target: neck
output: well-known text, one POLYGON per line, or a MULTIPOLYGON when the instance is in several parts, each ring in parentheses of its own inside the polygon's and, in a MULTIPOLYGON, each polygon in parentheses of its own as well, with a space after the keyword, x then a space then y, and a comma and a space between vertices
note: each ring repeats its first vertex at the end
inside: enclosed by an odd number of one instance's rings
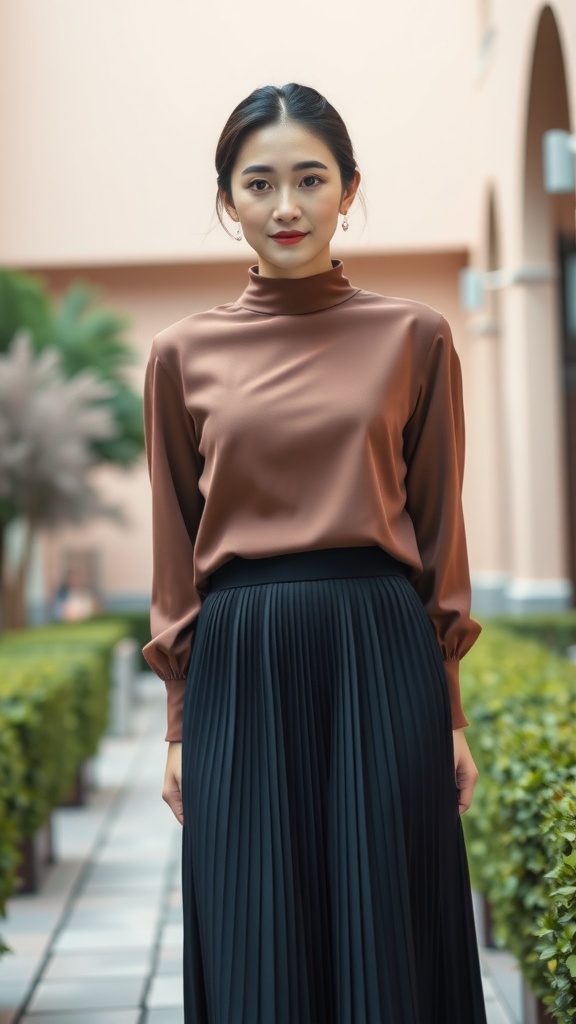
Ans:
POLYGON ((332 269, 333 265, 329 250, 321 253, 315 258, 301 266, 293 267, 279 267, 259 257, 258 266, 258 271, 261 277, 279 279, 300 280, 327 272, 332 269))
POLYGON ((256 267, 250 268, 248 286, 238 301, 238 305, 255 312, 271 315, 298 315, 317 312, 342 304, 358 293, 359 289, 353 287, 344 275, 342 263, 334 260, 330 268, 324 272, 299 278, 279 278, 263 276, 256 267))

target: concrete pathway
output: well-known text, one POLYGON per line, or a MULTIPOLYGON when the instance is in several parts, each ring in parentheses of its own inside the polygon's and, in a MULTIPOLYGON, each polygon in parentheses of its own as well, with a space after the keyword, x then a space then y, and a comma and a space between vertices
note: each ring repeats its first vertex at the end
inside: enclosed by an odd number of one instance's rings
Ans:
MULTIPOLYGON (((58 809, 54 824, 57 858, 39 895, 18 897, 10 900, 7 920, 0 923, 0 933, 15 952, 0 959, 0 1024, 182 1024, 181 979, 182 924, 179 885, 180 828, 159 796, 165 753, 163 741, 164 713, 163 686, 152 676, 141 676, 130 738, 105 737, 94 767, 96 787, 86 808, 58 809)), ((507 954, 483 953, 484 981, 489 1024, 520 1024, 520 990, 518 973, 507 954)))

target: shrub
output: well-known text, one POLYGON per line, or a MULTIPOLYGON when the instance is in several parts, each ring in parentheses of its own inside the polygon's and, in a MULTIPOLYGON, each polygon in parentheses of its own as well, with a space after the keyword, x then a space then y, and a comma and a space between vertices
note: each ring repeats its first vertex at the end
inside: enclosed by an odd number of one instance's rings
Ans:
POLYGON ((554 866, 546 875, 552 899, 551 907, 544 912, 538 934, 540 938, 538 945, 541 960, 545 961, 550 977, 551 995, 546 997, 547 1003, 555 1009, 558 1020, 569 1021, 576 1019, 576 909, 575 905, 576 885, 576 789, 572 778, 572 786, 563 792, 557 791, 548 813, 542 823, 542 831, 546 839, 549 860, 554 866))
POLYGON ((0 640, 0 657, 4 651, 13 655, 55 659, 62 666, 73 666, 75 673, 75 683, 72 694, 76 717, 80 759, 85 760, 95 753, 100 739, 108 724, 109 702, 110 666, 113 649, 117 642, 130 631, 124 619, 109 621, 88 621, 80 623, 65 623, 5 634, 0 640))
POLYGON ((108 722, 110 663, 114 646, 128 631, 122 619, 111 622, 94 622, 63 624, 5 634, 0 639, 0 916, 4 914, 5 901, 15 887, 18 851, 22 841, 43 825, 52 809, 68 794, 80 763, 94 754, 108 722))
MULTIPOLYGON (((18 862, 19 835, 17 821, 22 809, 22 793, 24 770, 21 754, 15 734, 8 724, 0 718, 0 917, 4 914, 6 901, 16 885, 16 873, 18 862)), ((0 953, 5 948, 0 940, 0 953)))
POLYGON ((576 644, 576 610, 569 610, 564 612, 552 614, 538 614, 504 617, 492 620, 492 624, 505 629, 527 639, 536 641, 561 655, 565 655, 567 648, 576 644))
POLYGON ((44 823, 53 807, 59 803, 70 789, 80 757, 75 696, 75 673, 73 664, 63 665, 45 655, 41 658, 16 652, 4 653, 0 645, 0 719, 7 723, 15 736, 25 768, 22 788, 20 792, 21 808, 17 820, 21 837, 29 836, 44 823))
POLYGON ((573 965, 566 937, 576 923, 576 902, 564 879, 571 863, 570 831, 566 826, 566 809, 576 798, 576 738, 572 730, 576 705, 576 667, 539 645, 488 625, 481 641, 462 662, 462 686, 471 721, 470 740, 482 778, 471 811, 465 818, 472 881, 490 900, 497 939, 515 954, 534 993, 545 1001, 560 1021, 567 1022, 576 1019, 576 987, 570 976, 573 965))

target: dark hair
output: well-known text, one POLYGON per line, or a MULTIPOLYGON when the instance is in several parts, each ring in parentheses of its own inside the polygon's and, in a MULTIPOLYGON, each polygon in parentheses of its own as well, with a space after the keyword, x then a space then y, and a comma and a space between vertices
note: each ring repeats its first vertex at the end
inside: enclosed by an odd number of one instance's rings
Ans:
POLYGON ((352 184, 356 170, 356 161, 351 141, 344 121, 328 100, 315 89, 295 83, 291 83, 281 87, 269 86, 259 87, 237 105, 228 119, 218 141, 215 158, 218 187, 216 210, 219 220, 223 225, 223 195, 231 201, 231 174, 240 149, 246 138, 251 132, 285 120, 294 122, 320 138, 331 151, 339 167, 342 183, 345 189, 352 184))

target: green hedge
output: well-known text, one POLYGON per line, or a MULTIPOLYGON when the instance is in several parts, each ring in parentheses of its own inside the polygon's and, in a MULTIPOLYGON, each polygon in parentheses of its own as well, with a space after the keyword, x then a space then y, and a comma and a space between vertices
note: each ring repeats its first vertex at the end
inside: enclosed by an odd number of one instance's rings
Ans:
POLYGON ((18 849, 22 840, 29 836, 45 822, 51 810, 68 794, 80 763, 93 755, 108 722, 109 704, 110 664, 114 645, 129 632, 123 620, 62 624, 4 634, 0 638, 0 914, 4 912, 5 900, 14 888, 18 849))
POLYGON ((507 631, 511 631, 524 638, 538 642, 559 654, 564 656, 568 647, 576 644, 576 610, 570 610, 560 613, 503 617, 491 620, 491 624, 507 631))
POLYGON ((574 728, 576 709, 576 667, 540 644, 520 638, 518 631, 487 625, 481 639, 461 664, 464 702, 472 722, 468 735, 481 775, 472 810, 464 817, 473 884, 489 898, 497 937, 516 957, 533 991, 562 1023, 576 1021, 576 735, 574 728))
POLYGON ((63 667, 72 666, 75 676, 75 683, 72 694, 81 761, 91 757, 96 751, 99 740, 107 727, 109 708, 110 665, 113 649, 117 642, 130 633, 130 626, 122 619, 107 621, 92 621, 70 624, 55 624, 50 626, 4 634, 0 639, 0 659, 4 654, 18 660, 28 657, 42 660, 48 658, 63 667))
POLYGON ((45 655, 41 658, 17 652, 4 653, 0 644, 0 718, 10 728, 17 742, 25 767, 21 798, 21 812, 18 818, 18 831, 23 838, 29 836, 45 822, 52 808, 62 800, 72 785, 76 768, 81 758, 75 695, 76 678, 73 664, 63 665, 45 655))
MULTIPOLYGON (((12 728, 0 718, 0 916, 4 915, 6 900, 15 889, 18 860, 18 848, 19 838, 18 821, 23 811, 23 792, 24 766, 21 752, 12 728)), ((0 954, 4 948, 0 939, 0 954)))

